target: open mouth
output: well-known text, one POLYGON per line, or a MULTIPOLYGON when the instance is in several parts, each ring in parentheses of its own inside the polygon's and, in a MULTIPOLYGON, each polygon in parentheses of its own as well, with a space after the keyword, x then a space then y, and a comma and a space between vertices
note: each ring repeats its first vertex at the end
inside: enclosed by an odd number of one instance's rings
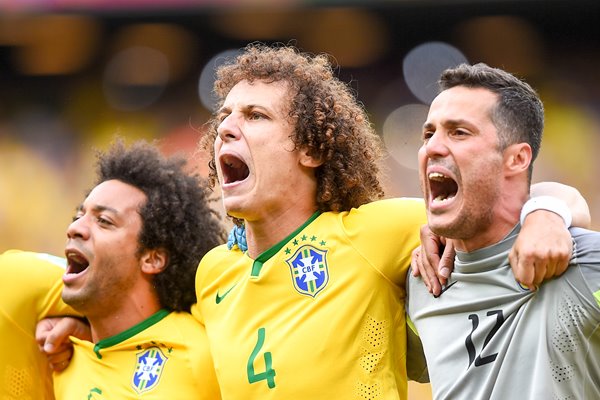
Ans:
POLYGON ((455 197, 458 190, 458 186, 456 182, 451 178, 438 172, 433 172, 428 174, 429 183, 432 201, 437 202, 447 201, 455 197))
POLYGON ((223 183, 228 184, 236 182, 245 180, 249 175, 249 169, 245 162, 239 158, 231 154, 227 154, 220 157, 221 170, 223 175, 223 183))
POLYGON ((67 261, 67 265, 66 274, 78 274, 86 270, 89 265, 88 260, 84 256, 79 253, 75 251, 67 251, 66 254, 67 261))

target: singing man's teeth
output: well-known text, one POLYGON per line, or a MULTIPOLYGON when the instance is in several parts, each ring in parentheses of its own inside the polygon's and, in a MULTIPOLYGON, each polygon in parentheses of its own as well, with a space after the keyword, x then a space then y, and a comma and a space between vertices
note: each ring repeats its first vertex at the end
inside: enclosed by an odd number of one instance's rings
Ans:
POLYGON ((435 202, 443 202, 448 201, 452 198, 455 196, 453 196, 439 195, 432 200, 435 202))
POLYGON ((446 176, 438 172, 432 172, 431 174, 430 172, 428 176, 430 180, 441 180, 446 179, 446 176))

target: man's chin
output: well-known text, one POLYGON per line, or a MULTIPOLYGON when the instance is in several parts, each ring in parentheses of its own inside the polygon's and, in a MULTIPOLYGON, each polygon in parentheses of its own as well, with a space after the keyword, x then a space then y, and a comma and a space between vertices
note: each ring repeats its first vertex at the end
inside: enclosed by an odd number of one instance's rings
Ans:
POLYGON ((79 292, 69 290, 66 286, 63 290, 62 297, 63 302, 71 307, 76 310, 81 312, 82 308, 84 308, 87 302, 87 300, 83 298, 79 292))
POLYGON ((428 219, 428 224, 431 231, 437 235, 447 238, 452 238, 455 231, 457 222, 452 218, 437 216, 432 216, 430 215, 428 219))
POLYGON ((252 204, 247 201, 246 199, 242 199, 240 195, 235 197, 231 196, 231 197, 223 199, 223 206, 225 211, 228 216, 242 220, 243 219, 247 219, 252 213, 252 204))
POLYGON ((244 219, 244 214, 243 210, 238 207, 227 207, 226 205, 225 210, 225 211, 229 217, 240 219, 244 219))

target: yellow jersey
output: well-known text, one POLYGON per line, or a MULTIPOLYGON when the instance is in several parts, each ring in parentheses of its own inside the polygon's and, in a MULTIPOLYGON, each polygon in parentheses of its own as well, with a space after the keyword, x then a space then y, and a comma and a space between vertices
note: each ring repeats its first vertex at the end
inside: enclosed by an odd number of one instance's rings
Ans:
POLYGON ((404 199, 379 200, 347 212, 317 213, 281 242, 253 259, 238 249, 230 250, 224 245, 212 250, 201 261, 196 277, 197 303, 191 311, 201 323, 205 324, 223 399, 327 399, 386 399, 405 399, 407 395, 406 354, 405 285, 412 250, 419 245, 419 229, 426 221, 425 208, 422 199, 404 199))
POLYGON ((63 371, 53 373, 56 400, 116 400, 138 399, 155 400, 182 400, 197 399, 206 400, 221 399, 204 329, 189 313, 161 310, 143 322, 117 335, 102 340, 95 344, 72 337, 74 352, 70 365, 63 371))
POLYGON ((51 316, 74 315, 77 314, 61 301, 62 286, 62 277, 65 271, 66 261, 62 258, 40 253, 10 250, 0 254, 0 400, 30 400, 53 399, 51 375, 46 356, 39 351, 35 338, 35 330, 38 320, 51 316))

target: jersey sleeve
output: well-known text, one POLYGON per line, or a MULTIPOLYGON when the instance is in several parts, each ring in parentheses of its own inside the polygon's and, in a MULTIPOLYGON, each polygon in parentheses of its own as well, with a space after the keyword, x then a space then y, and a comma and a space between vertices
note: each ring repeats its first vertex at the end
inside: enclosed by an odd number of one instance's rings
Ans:
POLYGON ((575 242, 573 262, 578 264, 582 275, 593 296, 596 305, 600 310, 600 233, 588 230, 577 228, 570 228, 575 242))
MULTIPOLYGON (((204 326, 204 320, 200 308, 200 306, 198 301, 191 306, 191 314, 198 322, 204 326)), ((200 291, 201 287, 199 282, 202 278, 199 276, 199 272, 202 265, 202 261, 201 259, 199 266, 196 271, 195 282, 196 299, 200 299, 200 291)))
MULTIPOLYGON (((207 292, 214 293, 218 288, 214 287, 214 281, 223 272, 221 268, 226 268, 230 264, 223 260, 228 260, 234 253, 238 254, 240 250, 229 250, 226 245, 220 245, 210 250, 201 260, 197 269, 195 279, 195 283, 197 303, 192 306, 191 312, 195 319, 204 325, 204 317, 202 313, 202 304, 207 292)), ((232 257, 232 262, 237 257, 232 257)))
POLYGON ((373 202, 352 210, 343 219, 344 229, 356 249, 382 274, 396 285, 404 287, 407 272, 410 265, 412 250, 420 244, 420 227, 426 223, 425 205, 422 199, 410 198, 397 198, 373 202))
POLYGON ((407 356, 406 361, 408 378, 417 382, 424 383, 429 383, 429 378, 426 360, 422 343, 414 325, 408 317, 406 329, 407 333, 407 356))
POLYGON ((11 298, 15 305, 20 304, 24 307, 23 312, 30 315, 34 312, 36 321, 51 316, 80 315, 62 301, 61 297, 63 285, 62 278, 65 271, 66 260, 49 254, 10 250, 0 255, 0 272, 9 279, 4 280, 3 289, 5 295, 11 298))
POLYGON ((208 338, 204 327, 196 320, 192 318, 186 318, 185 313, 179 313, 179 328, 187 338, 188 348, 190 353, 188 358, 192 361, 192 366, 193 377, 198 387, 198 393, 194 395, 196 399, 205 400, 217 400, 221 399, 220 391, 215 371, 214 364, 210 349, 208 338))

